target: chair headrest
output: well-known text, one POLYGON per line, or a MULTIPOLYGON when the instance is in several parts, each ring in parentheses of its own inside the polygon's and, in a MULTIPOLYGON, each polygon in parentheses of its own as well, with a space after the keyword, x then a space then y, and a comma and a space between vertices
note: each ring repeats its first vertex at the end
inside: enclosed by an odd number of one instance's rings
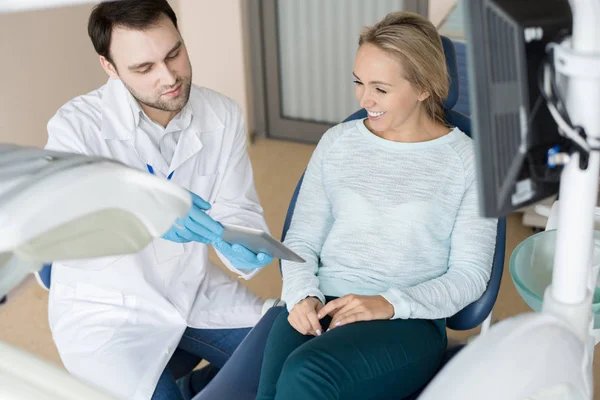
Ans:
POLYGON ((459 94, 459 79, 455 48, 452 40, 445 36, 441 36, 442 43, 446 61, 450 82, 449 92, 447 97, 444 102, 445 109, 452 109, 456 105, 459 94))

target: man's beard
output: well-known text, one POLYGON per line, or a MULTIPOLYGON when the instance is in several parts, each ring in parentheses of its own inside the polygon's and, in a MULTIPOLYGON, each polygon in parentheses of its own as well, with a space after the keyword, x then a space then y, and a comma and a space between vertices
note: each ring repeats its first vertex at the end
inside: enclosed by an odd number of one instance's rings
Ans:
POLYGON ((164 93, 179 86, 181 83, 181 90, 179 96, 173 99, 169 99, 159 94, 157 98, 151 100, 149 97, 141 95, 135 91, 123 81, 123 83, 137 101, 142 104, 155 109, 172 112, 181 110, 188 102, 191 90, 191 76, 186 78, 178 77, 175 84, 169 87, 162 87, 158 93, 164 93))

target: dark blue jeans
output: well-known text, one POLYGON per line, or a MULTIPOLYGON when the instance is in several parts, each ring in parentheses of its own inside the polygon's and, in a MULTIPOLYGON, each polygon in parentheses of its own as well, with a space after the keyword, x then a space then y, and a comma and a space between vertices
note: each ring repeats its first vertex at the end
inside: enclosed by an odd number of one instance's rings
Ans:
POLYGON ((202 329, 186 328, 177 349, 162 374, 151 400, 184 400, 183 394, 177 384, 177 380, 191 373, 194 368, 203 360, 210 361, 210 365, 200 370, 194 371, 190 380, 192 394, 200 390, 215 376, 219 369, 223 367, 231 355, 252 328, 228 329, 202 329))

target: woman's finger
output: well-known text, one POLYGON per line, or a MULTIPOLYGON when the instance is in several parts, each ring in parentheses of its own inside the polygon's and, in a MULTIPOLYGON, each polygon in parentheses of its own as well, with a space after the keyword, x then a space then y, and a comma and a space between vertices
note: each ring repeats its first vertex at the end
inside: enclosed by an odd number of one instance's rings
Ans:
POLYGON ((297 316, 296 313, 292 314, 291 312, 288 316, 288 321, 293 328, 298 332, 301 334, 305 335, 306 334, 303 330, 301 326, 298 322, 297 316))
POLYGON ((294 314, 294 319, 299 332, 304 335, 306 335, 310 333, 312 329, 311 325, 307 317, 307 311, 302 303, 297 310, 295 306, 290 315, 294 314))
POLYGON ((307 318, 311 326, 311 328, 310 332, 314 334, 316 336, 320 336, 322 333, 322 328, 318 318, 315 310, 314 310, 307 312, 307 318))
POLYGON ((337 299, 331 301, 324 305, 322 309, 318 313, 318 318, 321 319, 328 315, 332 315, 338 311, 342 308, 349 302, 349 299, 346 295, 337 299))
POLYGON ((317 303, 317 304, 315 308, 315 310, 317 314, 318 317, 318 315, 324 306, 322 302, 320 301, 318 302, 317 303))
POLYGON ((343 326, 349 324, 360 321, 366 321, 370 320, 369 314, 364 311, 356 311, 352 313, 346 313, 342 316, 336 321, 334 326, 330 327, 330 329, 343 326))
POLYGON ((340 326, 336 324, 340 321, 340 319, 347 315, 360 311, 360 310, 356 304, 349 302, 348 304, 337 311, 331 321, 329 329, 330 329, 337 326, 340 326))
POLYGON ((315 335, 317 333, 313 331, 313 328, 308 316, 308 312, 304 312, 300 317, 299 319, 305 332, 304 334, 306 335, 311 334, 315 335))

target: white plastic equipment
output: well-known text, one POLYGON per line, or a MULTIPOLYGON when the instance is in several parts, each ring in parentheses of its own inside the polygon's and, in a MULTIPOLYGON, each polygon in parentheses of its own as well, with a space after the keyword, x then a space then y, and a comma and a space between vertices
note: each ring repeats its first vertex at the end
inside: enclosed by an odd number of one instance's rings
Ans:
POLYGON ((71 6, 86 3, 98 3, 100 0, 0 0, 0 13, 5 12, 19 12, 40 9, 71 6))
MULTIPOLYGON (((40 270, 45 263, 60 260, 68 260, 131 253, 141 250, 155 237, 159 237, 169 230, 176 218, 185 216, 191 206, 191 197, 188 191, 170 182, 143 171, 135 170, 113 161, 6 145, 0 145, 0 298, 10 292, 29 274, 40 270)), ((100 392, 78 381, 65 371, 0 342, 0 400, 81 399, 92 400, 109 399, 100 392)))
POLYGON ((488 333, 477 338, 448 363, 420 396, 419 400, 449 399, 472 400, 479 399, 496 400, 549 399, 589 400, 593 398, 592 364, 595 341, 591 308, 593 294, 589 289, 592 271, 592 259, 594 224, 600 163, 600 83, 600 0, 570 0, 573 17, 573 34, 571 39, 554 46, 556 72, 567 80, 566 90, 563 94, 572 123, 585 129, 588 147, 592 149, 586 171, 579 168, 579 153, 573 154, 562 172, 560 186, 560 210, 556 209, 558 226, 551 285, 546 288, 541 312, 524 314, 500 322, 492 327, 488 333))

